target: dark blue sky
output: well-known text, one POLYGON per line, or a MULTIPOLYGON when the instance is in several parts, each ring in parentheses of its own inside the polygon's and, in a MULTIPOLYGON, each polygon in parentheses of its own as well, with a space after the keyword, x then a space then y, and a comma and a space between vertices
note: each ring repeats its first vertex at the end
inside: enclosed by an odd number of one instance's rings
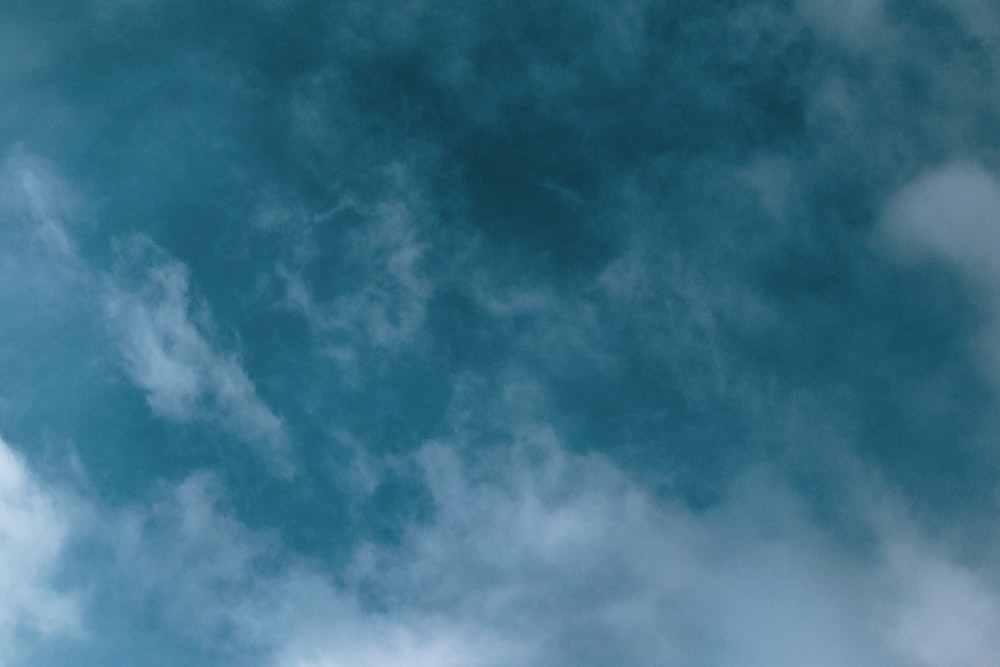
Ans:
POLYGON ((596 0, 523 2, 94 0, 80 3, 10 0, 0 7, 0 650, 11 665, 578 667, 615 665, 985 667, 1000 653, 998 390, 1000 386, 1000 97, 1000 10, 986 0, 596 0))

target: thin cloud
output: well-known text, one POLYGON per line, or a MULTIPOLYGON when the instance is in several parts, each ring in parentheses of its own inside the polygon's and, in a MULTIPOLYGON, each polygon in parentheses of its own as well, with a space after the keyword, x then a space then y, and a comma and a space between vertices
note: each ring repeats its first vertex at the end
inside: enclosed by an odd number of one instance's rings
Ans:
POLYGON ((184 422, 198 420, 214 422, 257 447, 266 454, 280 459, 286 454, 287 438, 283 422, 263 401, 235 355, 221 350, 209 341, 207 335, 212 319, 205 308, 197 310, 190 297, 188 272, 182 263, 166 256, 145 237, 133 237, 123 244, 124 251, 137 266, 135 281, 122 275, 109 281, 103 305, 110 326, 119 341, 126 372, 135 384, 145 391, 150 408, 161 417, 184 422))
POLYGON ((419 339, 434 288, 428 256, 432 243, 422 232, 427 223, 419 218, 424 214, 420 194, 406 165, 394 165, 386 170, 387 191, 372 202, 348 202, 321 216, 284 215, 284 222, 273 223, 305 238, 296 242, 296 246, 306 245, 288 261, 279 264, 276 271, 284 305, 305 318, 320 350, 339 363, 346 377, 357 376, 362 355, 372 352, 398 354, 409 348, 419 339), (345 228, 335 251, 322 258, 315 256, 315 237, 339 225, 345 228), (315 273, 321 261, 335 268, 335 278, 317 286, 308 276, 315 273), (364 224, 347 222, 353 217, 361 219, 364 224))
POLYGON ((65 227, 65 222, 76 207, 75 198, 68 187, 49 165, 22 149, 16 149, 8 154, 0 171, 0 200, 29 224, 29 234, 62 259, 77 259, 74 245, 65 227))

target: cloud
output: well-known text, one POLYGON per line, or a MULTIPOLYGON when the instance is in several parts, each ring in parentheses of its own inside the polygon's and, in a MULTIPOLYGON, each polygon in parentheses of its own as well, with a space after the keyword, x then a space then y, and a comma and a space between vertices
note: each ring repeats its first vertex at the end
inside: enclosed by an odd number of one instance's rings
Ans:
MULTIPOLYGON (((72 326, 91 327, 91 311, 102 311, 124 359, 126 373, 146 394, 149 407, 159 416, 185 422, 200 420, 215 422, 234 435, 253 444, 287 473, 287 435, 283 421, 262 401, 235 354, 222 351, 209 339, 214 326, 207 305, 191 302, 188 271, 182 263, 170 257, 144 235, 112 239, 119 253, 119 272, 105 273, 81 256, 66 224, 79 221, 84 204, 57 172, 43 160, 18 148, 9 154, 0 173, 0 204, 8 217, 1 231, 11 252, 0 257, 0 272, 18 277, 21 286, 9 296, 14 307, 31 312, 22 293, 36 292, 39 298, 60 306, 59 314, 78 316, 72 326)), ((95 353, 103 347, 100 341, 93 341, 95 353)), ((51 330, 42 330, 38 336, 51 336, 51 330)))
POLYGON ((1000 31, 1000 13, 995 5, 984 0, 951 0, 945 4, 948 9, 957 19, 965 30, 986 45, 994 43, 1000 31))
POLYGON ((742 474, 719 505, 697 512, 675 498, 654 496, 602 456, 569 454, 550 428, 525 424, 508 446, 468 448, 457 442, 429 441, 415 456, 433 498, 433 517, 411 525, 397 545, 358 544, 348 566, 338 572, 287 549, 274 533, 250 530, 227 511, 226 493, 214 476, 200 472, 163 491, 148 508, 135 507, 113 533, 117 565, 130 589, 154 600, 175 631, 242 664, 291 667, 448 665, 470 667, 580 667, 612 664, 745 666, 982 667, 996 654, 995 625, 1000 597, 988 578, 933 542, 908 518, 904 507, 876 477, 847 473, 841 511, 873 538, 868 549, 854 550, 812 516, 806 499, 793 492, 777 470, 762 467, 742 474))
POLYGON ((1000 381, 1000 350, 995 341, 1000 325, 1000 184, 991 172, 972 162, 951 162, 921 174, 889 197, 879 221, 877 237, 893 257, 911 268, 921 265, 957 273, 962 278, 973 301, 987 320, 980 330, 968 334, 969 342, 992 364, 994 381, 1000 381))
POLYGON ((975 572, 932 553, 922 544, 890 544, 889 554, 893 578, 901 603, 890 630, 890 641, 900 654, 913 663, 923 666, 987 667, 995 663, 1000 647, 1000 641, 994 629, 1000 624, 1000 597, 975 572))
POLYGON ((62 637, 81 637, 84 627, 79 594, 59 585, 59 567, 66 555, 67 544, 73 528, 69 515, 60 498, 33 477, 18 454, 0 439, 0 569, 0 653, 15 662, 26 644, 62 637))
POLYGON ((178 421, 206 420, 217 423, 232 433, 256 446, 264 453, 280 460, 286 454, 287 436, 283 422, 261 399, 235 354, 222 351, 210 342, 211 317, 206 307, 193 304, 190 296, 188 271, 182 263, 167 256, 145 237, 132 237, 120 245, 128 261, 134 265, 135 277, 122 275, 109 281, 103 303, 110 327, 120 343, 126 371, 133 382, 145 391, 149 407, 159 416, 178 421))
POLYGON ((280 667, 419 665, 452 667, 479 664, 491 654, 487 633, 476 627, 464 632, 450 617, 445 624, 433 614, 419 617, 406 611, 383 613, 367 608, 357 590, 319 567, 315 561, 286 551, 274 534, 252 531, 226 512, 226 494, 215 475, 197 472, 174 486, 165 485, 149 505, 135 505, 107 523, 105 536, 114 552, 113 586, 124 586, 137 600, 157 600, 157 613, 176 634, 236 663, 280 667))
POLYGON ((878 48, 880 39, 886 39, 888 35, 885 24, 883 2, 879 0, 846 0, 842 2, 833 2, 829 0, 797 0, 796 10, 806 22, 827 38, 832 38, 850 50, 863 52, 878 48))
POLYGON ((33 442, 29 433, 41 430, 58 431, 64 418, 69 417, 94 387, 102 350, 98 320, 92 312, 99 286, 80 255, 73 232, 88 226, 86 207, 51 163, 21 147, 14 147, 0 157, 0 295, 0 366, 4 367, 0 385, 0 415, 9 433, 19 441, 33 442), (89 391, 78 391, 84 385, 89 391))
POLYGON ((67 185, 46 162, 18 147, 8 153, 0 170, 0 204, 11 217, 6 220, 7 233, 11 232, 9 225, 19 225, 20 231, 47 249, 52 254, 62 260, 77 258, 74 245, 64 225, 78 207, 78 202, 67 185))
POLYGON ((967 162, 954 162, 929 171, 902 187, 889 199, 882 216, 881 231, 900 254, 910 259, 933 258, 951 263, 972 282, 986 285, 1000 296, 1000 185, 992 174, 978 165, 967 162))
POLYGON ((395 355, 411 346, 418 339, 426 317, 427 304, 434 291, 428 256, 432 242, 424 233, 429 215, 409 166, 394 164, 384 170, 386 184, 374 201, 346 201, 325 214, 309 216, 300 211, 275 215, 273 210, 263 224, 296 235, 293 256, 278 265, 277 272, 285 305, 305 318, 320 349, 328 356, 338 361, 348 376, 358 373, 359 356, 372 350, 395 355), (341 233, 330 243, 317 245, 318 238, 330 238, 335 229, 341 233))
MULTIPOLYGON (((678 498, 650 493, 603 455, 570 453, 551 428, 524 415, 502 443, 440 439, 428 442, 412 458, 432 495, 432 514, 411 524, 396 544, 357 543, 341 568, 290 549, 275 531, 250 528, 238 518, 218 475, 200 471, 122 508, 92 505, 88 521, 73 521, 60 496, 42 486, 9 447, 0 446, 0 535, 7 546, 0 554, 0 646, 13 651, 26 638, 58 646, 65 640, 86 656, 89 643, 108 643, 83 633, 120 616, 128 629, 140 609, 178 641, 190 643, 215 663, 282 667, 397 666, 510 667, 701 664, 728 667, 788 665, 910 667, 985 667, 999 650, 993 629, 1000 620, 1000 598, 993 579, 923 533, 907 514, 904 500, 864 468, 843 468, 839 514, 851 521, 850 533, 868 535, 868 547, 857 549, 812 513, 809 500, 794 492, 778 470, 764 465, 744 472, 716 505, 696 511, 678 498), (56 568, 65 559, 67 540, 83 536, 107 555, 76 571, 74 584, 94 592, 84 600, 54 584, 56 568)), ((129 655, 126 646, 101 655, 129 655)))
POLYGON ((418 454, 435 501, 435 520, 412 530, 402 550, 372 564, 392 609, 447 610, 451 619, 497 632, 518 665, 689 664, 732 665, 909 665, 978 665, 994 651, 995 640, 989 632, 999 596, 982 574, 961 565, 922 535, 902 513, 889 522, 880 513, 895 502, 885 498, 865 509, 854 495, 886 491, 844 489, 850 517, 875 535, 875 548, 866 554, 851 552, 810 516, 807 503, 783 483, 778 472, 765 468, 748 471, 728 490, 724 503, 699 513, 675 499, 652 496, 603 457, 568 454, 548 428, 529 428, 508 448, 469 451, 444 443, 430 443, 418 454), (917 633, 929 638, 936 618, 956 623, 949 640, 916 642, 917 633), (921 555, 916 563, 899 557, 900 551, 921 555))
MULTIPOLYGON (((88 531, 113 558, 85 571, 76 583, 96 590, 83 609, 97 620, 144 613, 218 664, 302 667, 425 665, 497 667, 697 664, 747 667, 808 664, 907 667, 982 667, 996 654, 995 627, 1000 599, 990 578, 923 534, 906 513, 905 504, 873 476, 842 469, 840 514, 871 542, 860 550, 823 524, 777 470, 767 465, 744 471, 717 504, 697 511, 675 496, 653 494, 603 455, 571 453, 550 426, 534 421, 538 398, 513 395, 508 435, 491 444, 472 428, 426 443, 412 456, 432 499, 432 513, 409 526, 396 544, 355 544, 346 568, 291 550, 277 532, 250 528, 238 518, 217 475, 199 471, 122 510, 106 507, 74 531, 88 531)), ((0 608, 0 630, 12 616, 40 633, 65 634, 89 623, 74 598, 48 588, 47 566, 57 563, 71 527, 56 499, 37 483, 16 456, 0 449, 0 532, 19 548, 0 553, 0 565, 17 575, 0 608)))

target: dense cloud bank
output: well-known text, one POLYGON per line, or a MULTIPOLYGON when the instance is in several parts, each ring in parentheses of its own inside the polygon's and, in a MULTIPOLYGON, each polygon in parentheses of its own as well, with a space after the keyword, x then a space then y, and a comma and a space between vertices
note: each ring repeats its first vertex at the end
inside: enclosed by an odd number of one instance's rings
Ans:
POLYGON ((0 370, 0 652, 8 665, 512 666, 713 665, 987 666, 1000 651, 997 510, 1000 362, 1000 160, 996 157, 1000 10, 981 0, 511 2, 497 3, 95 0, 76 4, 14 0, 0 7, 0 370))

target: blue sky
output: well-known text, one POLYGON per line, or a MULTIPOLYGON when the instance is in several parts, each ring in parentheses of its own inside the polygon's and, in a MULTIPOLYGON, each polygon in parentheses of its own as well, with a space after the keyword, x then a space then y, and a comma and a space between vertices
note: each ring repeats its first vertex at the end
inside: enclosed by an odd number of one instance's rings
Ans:
POLYGON ((11 0, 0 7, 0 659, 4 665, 344 667, 796 666, 987 667, 1000 652, 1000 478, 1000 164, 996 72, 1000 70, 1000 9, 985 0, 548 1, 538 2, 92 0, 78 3, 11 0))

